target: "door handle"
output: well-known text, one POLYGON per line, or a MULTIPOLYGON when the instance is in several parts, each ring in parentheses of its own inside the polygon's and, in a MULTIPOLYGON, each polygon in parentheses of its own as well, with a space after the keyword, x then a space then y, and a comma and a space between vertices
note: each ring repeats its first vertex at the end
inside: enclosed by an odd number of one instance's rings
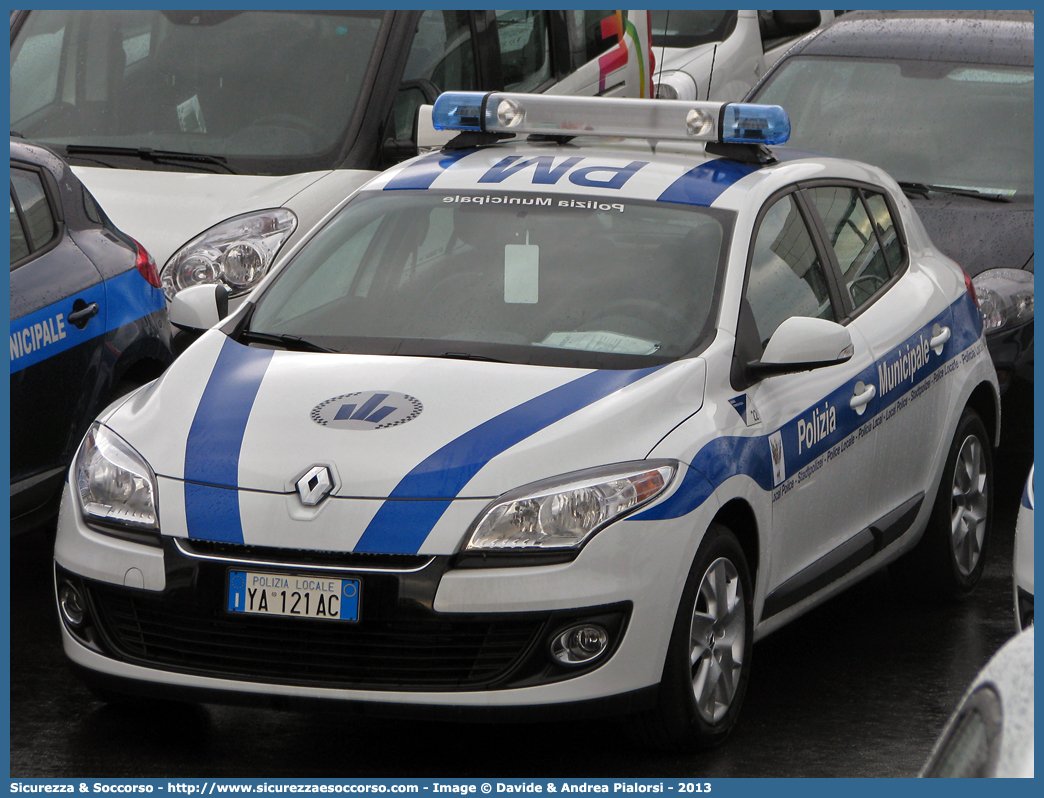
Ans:
POLYGON ((83 304, 82 300, 78 300, 74 305, 74 310, 68 315, 68 322, 82 330, 91 318, 98 314, 100 309, 98 303, 83 304), (78 308, 77 305, 83 305, 78 308))
POLYGON ((855 392, 850 401, 850 407, 855 410, 860 416, 864 412, 867 404, 873 399, 876 394, 876 388, 872 385, 866 385, 861 382, 855 386, 855 392))
POLYGON ((938 351, 951 338, 951 330, 947 327, 941 327, 933 331, 933 336, 930 340, 929 345, 931 349, 938 351))

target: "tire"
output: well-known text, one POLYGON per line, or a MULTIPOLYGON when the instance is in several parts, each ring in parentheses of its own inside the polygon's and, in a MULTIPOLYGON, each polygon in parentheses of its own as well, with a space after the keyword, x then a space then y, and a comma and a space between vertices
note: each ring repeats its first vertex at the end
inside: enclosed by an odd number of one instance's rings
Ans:
POLYGON ((633 730, 642 743, 661 749, 689 752, 710 748, 724 741, 735 725, 746 689, 750 667, 753 639, 752 586, 745 555, 735 536, 724 526, 711 524, 690 569, 676 616, 659 689, 657 707, 633 718, 633 730))
POLYGON ((948 600, 962 600, 972 593, 983 573, 991 536, 993 516, 993 467, 990 440, 982 421, 973 409, 966 407, 960 419, 946 459, 938 493, 926 528, 917 546, 908 554, 892 565, 890 570, 905 591, 926 597, 948 600))

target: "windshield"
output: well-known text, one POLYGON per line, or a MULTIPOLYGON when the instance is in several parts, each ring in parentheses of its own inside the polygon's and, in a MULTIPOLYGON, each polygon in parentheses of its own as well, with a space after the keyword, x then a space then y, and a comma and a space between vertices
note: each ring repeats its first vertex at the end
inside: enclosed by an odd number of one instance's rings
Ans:
POLYGON ((701 10, 655 10, 651 11, 652 41, 654 46, 659 47, 692 48, 705 43, 722 41, 726 38, 730 25, 734 24, 737 17, 737 11, 701 10))
MULTIPOLYGON (((340 155, 381 26, 383 12, 145 11, 61 11, 31 11, 11 48, 10 127, 25 136, 63 150, 66 145, 139 148, 223 157, 234 172, 284 174, 329 168, 340 155)), ((79 157, 112 164, 113 153, 91 153, 81 148, 79 157)), ((157 168, 147 161, 129 163, 125 157, 117 163, 122 167, 157 168)))
POLYGON ((704 208, 589 198, 491 193, 478 195, 397 191, 367 193, 354 200, 285 267, 257 303, 249 324, 249 332, 299 338, 335 351, 461 357, 595 368, 630 368, 652 365, 689 354, 709 333, 731 213, 704 208))
POLYGON ((792 130, 788 146, 859 160, 883 167, 896 181, 921 183, 1016 197, 1033 196, 1033 72, 1031 68, 930 61, 895 61, 817 57, 795 57, 788 59, 759 92, 754 102, 782 105, 790 115, 792 130))

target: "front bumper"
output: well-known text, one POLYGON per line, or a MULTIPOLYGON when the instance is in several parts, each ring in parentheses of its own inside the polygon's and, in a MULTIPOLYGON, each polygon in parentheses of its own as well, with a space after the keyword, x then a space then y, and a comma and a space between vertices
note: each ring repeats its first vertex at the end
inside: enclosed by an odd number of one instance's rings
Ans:
POLYGON ((64 649, 83 679, 94 686, 125 693, 293 708, 318 704, 359 705, 370 714, 435 714, 440 717, 547 717, 565 706, 570 716, 635 711, 654 702, 678 601, 695 545, 691 518, 673 523, 622 521, 600 532, 573 561, 525 567, 455 568, 451 557, 376 558, 367 564, 362 555, 311 555, 280 550, 283 560, 271 563, 272 551, 239 552, 166 536, 159 547, 115 538, 85 526, 67 491, 63 499, 56 545, 56 585, 71 582, 84 596, 89 620, 78 629, 62 622, 64 649), (359 624, 226 613, 228 570, 245 566, 279 573, 356 577, 364 583, 359 624), (548 653, 549 641, 565 628, 582 621, 599 623, 609 632, 610 646, 594 663, 570 667, 556 663, 548 653))

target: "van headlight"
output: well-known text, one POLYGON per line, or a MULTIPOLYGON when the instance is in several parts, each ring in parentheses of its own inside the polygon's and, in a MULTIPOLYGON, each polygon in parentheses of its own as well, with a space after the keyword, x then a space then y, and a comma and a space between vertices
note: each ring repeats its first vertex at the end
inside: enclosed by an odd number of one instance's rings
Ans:
POLYGON ((1004 268, 985 270, 972 279, 984 321, 984 328, 987 333, 1009 326, 1019 325, 1032 319, 1034 314, 1034 296, 1033 273, 1018 269, 1004 268))
POLYGON ((149 465, 127 442, 107 428, 96 422, 91 425, 78 451, 74 466, 75 483, 83 516, 87 522, 105 527, 145 532, 158 530, 156 477, 149 465))
POLYGON ((689 101, 697 101, 698 88, 693 78, 685 72, 681 71, 658 72, 654 78, 654 98, 689 101))
POLYGON ((161 275, 163 289, 169 301, 181 290, 199 284, 224 283, 232 297, 249 292, 268 272, 281 247, 297 227, 297 216, 287 209, 278 208, 247 213, 221 222, 190 241, 175 253, 164 266, 161 275))
POLYGON ((677 470, 677 464, 672 461, 637 461, 581 471, 532 484, 504 494, 487 507, 472 526, 465 547, 465 551, 539 550, 576 549, 601 529, 652 500, 669 486, 677 470))

